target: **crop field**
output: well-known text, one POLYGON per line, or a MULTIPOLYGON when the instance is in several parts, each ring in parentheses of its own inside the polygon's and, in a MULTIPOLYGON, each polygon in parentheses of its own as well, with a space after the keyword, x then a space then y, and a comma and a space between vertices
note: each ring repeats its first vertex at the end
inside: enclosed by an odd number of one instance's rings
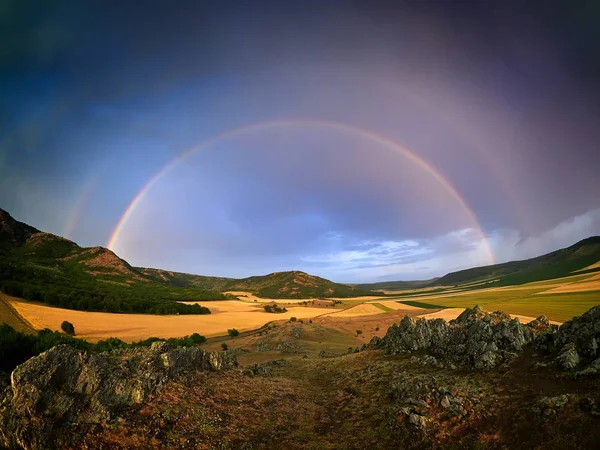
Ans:
MULTIPOLYGON (((600 304, 600 291, 555 294, 535 295, 540 290, 494 290, 490 289, 449 297, 428 298, 428 301, 435 300, 435 304, 447 307, 458 308, 473 307, 478 304, 485 310, 492 311, 501 310, 511 314, 533 317, 544 315, 553 321, 564 322, 574 317, 582 314, 591 308, 600 304)), ((417 300, 413 304, 418 304, 417 300)))
POLYGON ((208 337, 227 334, 228 329, 235 328, 241 331, 256 329, 271 321, 289 320, 292 316, 299 319, 313 317, 323 314, 323 308, 299 307, 287 306, 288 312, 279 314, 267 313, 261 308, 248 303, 236 301, 212 301, 209 305, 213 313, 209 315, 164 315, 124 314, 77 311, 12 300, 10 304, 37 329, 47 328, 58 331, 63 320, 67 320, 74 325, 77 336, 94 342, 111 337, 117 337, 127 342, 131 342, 152 337, 181 337, 197 333, 208 337))

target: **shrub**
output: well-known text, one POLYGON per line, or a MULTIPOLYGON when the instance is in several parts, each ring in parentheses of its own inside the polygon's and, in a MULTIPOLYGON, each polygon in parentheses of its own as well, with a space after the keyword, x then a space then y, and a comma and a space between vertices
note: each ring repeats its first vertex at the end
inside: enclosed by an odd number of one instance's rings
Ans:
POLYGON ((67 321, 63 321, 61 325, 61 327, 62 331, 69 335, 74 336, 75 334, 75 330, 73 324, 67 321))
POLYGON ((233 328, 234 329, 228 329, 228 332, 229 336, 233 337, 237 337, 239 335, 239 331, 237 329, 233 328))
POLYGON ((228 344, 224 343, 222 343, 221 346, 224 352, 225 351, 229 349, 229 348, 228 344))
POLYGON ((362 330, 356 330, 356 335, 358 336, 362 334, 362 330))
POLYGON ((297 320, 297 318, 295 317, 290 317, 289 321, 292 322, 296 322, 297 320))

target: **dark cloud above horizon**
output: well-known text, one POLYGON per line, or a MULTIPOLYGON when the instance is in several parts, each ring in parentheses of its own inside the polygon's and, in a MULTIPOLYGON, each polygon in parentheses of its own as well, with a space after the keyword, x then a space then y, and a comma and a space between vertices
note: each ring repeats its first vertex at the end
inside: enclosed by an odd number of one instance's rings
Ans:
POLYGON ((497 261, 533 256, 600 232, 600 126, 599 8, 591 2, 499 2, 477 1, 449 2, 176 2, 64 2, 51 6, 45 2, 8 0, 0 8, 0 205, 20 220, 87 245, 105 245, 129 202, 158 171, 187 149, 231 129, 251 124, 297 120, 293 125, 260 128, 221 139, 173 167, 151 187, 122 229, 115 251, 133 264, 216 275, 241 276, 296 268, 341 281, 424 278, 490 261, 477 226, 481 225, 497 261), (408 157, 355 130, 365 130, 404 146, 447 179, 477 217, 478 225, 442 183, 408 157), (355 131, 325 125, 339 122, 355 131))

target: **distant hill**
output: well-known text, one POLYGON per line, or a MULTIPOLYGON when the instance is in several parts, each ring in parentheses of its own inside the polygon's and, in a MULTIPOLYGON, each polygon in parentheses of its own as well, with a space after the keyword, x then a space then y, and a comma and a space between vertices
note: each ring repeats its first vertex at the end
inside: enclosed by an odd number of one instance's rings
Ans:
POLYGON ((468 269, 450 273, 436 280, 432 285, 437 286, 447 286, 489 280, 495 285, 515 285, 567 276, 574 271, 583 269, 595 263, 600 261, 600 235, 582 240, 571 246, 534 258, 530 259, 468 269))
POLYGON ((228 285, 227 289, 233 291, 249 291, 261 297, 270 298, 307 298, 330 297, 353 297, 365 295, 374 295, 373 291, 336 283, 328 280, 299 271, 288 271, 286 272, 278 272, 262 276, 255 276, 243 279, 235 280, 228 285))
POLYGON ((181 300, 214 300, 228 298, 223 294, 214 290, 195 287, 182 288, 166 282, 158 282, 135 268, 108 249, 101 247, 84 248, 69 240, 40 230, 16 220, 5 210, 0 209, 0 289, 7 294, 60 307, 90 311, 127 312, 159 314, 200 314, 209 312, 206 308, 176 303, 181 300))
POLYGON ((245 291, 264 298, 308 298, 331 297, 352 297, 375 294, 370 290, 337 283, 299 271, 277 272, 261 276, 256 276, 240 279, 204 276, 147 268, 136 268, 144 275, 156 281, 161 281, 175 286, 186 287, 194 287, 222 292, 231 291, 245 291))
POLYGON ((352 285, 353 286, 360 289, 375 290, 401 290, 416 289, 429 286, 439 279, 437 278, 433 278, 428 280, 396 281, 390 281, 371 283, 367 283, 352 285))
POLYGON ((199 307, 181 304, 176 301, 205 301, 234 298, 222 292, 231 291, 248 291, 256 295, 268 298, 350 297, 373 294, 369 291, 339 284, 301 272, 284 272, 241 279, 203 276, 150 268, 135 268, 110 250, 102 247, 84 248, 65 238, 41 231, 31 226, 16 220, 5 210, 0 209, 0 289, 7 294, 66 308, 94 311, 127 312, 166 314, 202 313, 199 307))

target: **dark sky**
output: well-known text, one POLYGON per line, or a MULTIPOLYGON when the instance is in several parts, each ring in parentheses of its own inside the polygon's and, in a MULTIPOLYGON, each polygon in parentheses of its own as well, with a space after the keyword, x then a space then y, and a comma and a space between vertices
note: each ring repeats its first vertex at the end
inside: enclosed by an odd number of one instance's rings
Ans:
POLYGON ((600 232, 600 3, 594 1, 524 2, 461 1, 367 2, 145 1, 60 2, 4 0, 0 4, 0 205, 18 219, 86 245, 108 245, 132 264, 212 275, 239 276, 297 269, 345 282, 427 278, 460 268, 539 255, 600 232), (121 217, 145 185, 147 189, 117 229, 121 217))

